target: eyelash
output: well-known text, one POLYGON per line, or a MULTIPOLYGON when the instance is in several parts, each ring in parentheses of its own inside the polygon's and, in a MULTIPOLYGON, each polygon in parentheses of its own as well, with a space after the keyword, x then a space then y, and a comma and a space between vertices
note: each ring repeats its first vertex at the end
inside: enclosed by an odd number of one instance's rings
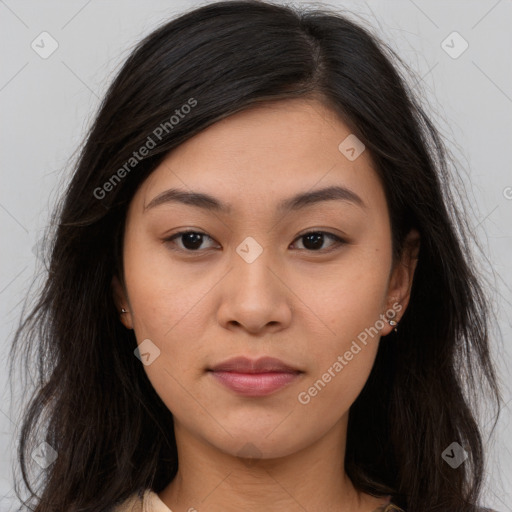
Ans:
MULTIPOLYGON (((333 247, 328 249, 312 250, 302 249, 312 253, 317 253, 324 254, 333 251, 337 247, 345 245, 347 242, 338 236, 328 232, 319 230, 312 230, 298 236, 294 241, 313 234, 321 234, 331 239, 335 242, 333 247)), ((210 240, 214 240, 210 236, 203 232, 197 231, 190 230, 186 231, 183 231, 176 233, 169 237, 162 240, 167 244, 176 245, 174 241, 175 239, 188 234, 194 234, 209 238, 210 240)), ((171 250, 192 253, 200 253, 202 250, 196 250, 177 248, 171 247, 171 250)))

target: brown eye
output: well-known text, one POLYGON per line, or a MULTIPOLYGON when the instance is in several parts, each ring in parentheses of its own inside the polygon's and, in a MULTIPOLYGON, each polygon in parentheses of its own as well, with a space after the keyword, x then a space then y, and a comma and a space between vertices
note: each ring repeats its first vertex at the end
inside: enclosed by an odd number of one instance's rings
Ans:
MULTIPOLYGON (((335 235, 324 231, 311 231, 301 235, 295 240, 303 240, 303 248, 298 248, 310 252, 327 252, 337 247, 346 243, 346 241, 335 235), (331 244, 326 248, 324 246, 327 240, 331 240, 331 244)), ((209 248, 201 247, 203 243, 206 239, 213 240, 210 236, 203 232, 191 231, 181 231, 164 240, 168 244, 172 245, 171 249, 186 252, 200 252, 209 248)))
POLYGON ((175 234, 169 238, 165 239, 165 241, 174 245, 177 245, 175 239, 181 241, 181 248, 179 245, 177 250, 181 250, 195 252, 199 252, 201 245, 204 241, 205 238, 212 240, 207 234, 201 232, 191 231, 184 231, 175 234))
POLYGON ((303 240, 303 245, 306 250, 315 252, 328 251, 337 246, 342 245, 346 242, 339 237, 333 234, 322 231, 311 231, 300 236, 295 240, 303 240), (326 238, 335 241, 328 249, 323 248, 326 238))

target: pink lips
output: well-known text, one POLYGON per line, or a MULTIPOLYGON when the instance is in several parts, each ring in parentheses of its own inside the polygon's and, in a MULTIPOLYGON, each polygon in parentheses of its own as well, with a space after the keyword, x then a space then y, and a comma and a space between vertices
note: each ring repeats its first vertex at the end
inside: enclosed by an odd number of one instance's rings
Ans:
POLYGON ((230 389, 242 395, 255 397, 267 395, 282 388, 300 376, 303 372, 284 363, 278 359, 268 357, 264 357, 256 360, 252 360, 244 357, 238 357, 228 360, 213 367, 209 370, 213 377, 230 389))

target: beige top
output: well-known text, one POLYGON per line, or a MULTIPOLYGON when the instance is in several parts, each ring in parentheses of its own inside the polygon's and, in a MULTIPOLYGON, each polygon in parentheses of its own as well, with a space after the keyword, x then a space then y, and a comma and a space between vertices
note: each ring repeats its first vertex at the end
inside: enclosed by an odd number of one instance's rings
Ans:
MULTIPOLYGON (((173 512, 160 499, 157 493, 149 489, 144 492, 142 500, 138 494, 135 494, 127 500, 116 507, 113 512, 173 512)), ((403 512, 401 508, 396 507, 388 502, 388 505, 387 503, 373 512, 403 512)))
MULTIPOLYGON (((173 512, 160 499, 158 495, 150 489, 146 489, 143 494, 142 498, 136 493, 122 503, 116 506, 113 510, 113 512, 173 512)), ((405 512, 404 510, 395 505, 390 502, 390 495, 384 504, 372 512, 405 512)), ((481 512, 498 512, 494 510, 482 507, 481 512)), ((189 512, 193 512, 195 509, 191 507, 189 512)))
POLYGON ((144 493, 142 498, 136 493, 127 500, 119 505, 114 510, 114 512, 172 512, 160 499, 157 493, 148 488, 144 493))

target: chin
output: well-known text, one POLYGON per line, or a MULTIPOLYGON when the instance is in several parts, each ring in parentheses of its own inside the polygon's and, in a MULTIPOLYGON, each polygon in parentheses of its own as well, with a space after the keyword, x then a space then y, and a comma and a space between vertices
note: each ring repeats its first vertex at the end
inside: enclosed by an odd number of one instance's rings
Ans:
POLYGON ((210 440, 211 444, 221 451, 229 455, 246 459, 272 459, 286 457, 308 446, 309 442, 305 439, 294 439, 291 432, 284 429, 278 433, 268 429, 248 431, 245 427, 242 432, 237 432, 235 428, 226 427, 226 430, 232 434, 232 436, 227 435, 221 440, 210 440))

